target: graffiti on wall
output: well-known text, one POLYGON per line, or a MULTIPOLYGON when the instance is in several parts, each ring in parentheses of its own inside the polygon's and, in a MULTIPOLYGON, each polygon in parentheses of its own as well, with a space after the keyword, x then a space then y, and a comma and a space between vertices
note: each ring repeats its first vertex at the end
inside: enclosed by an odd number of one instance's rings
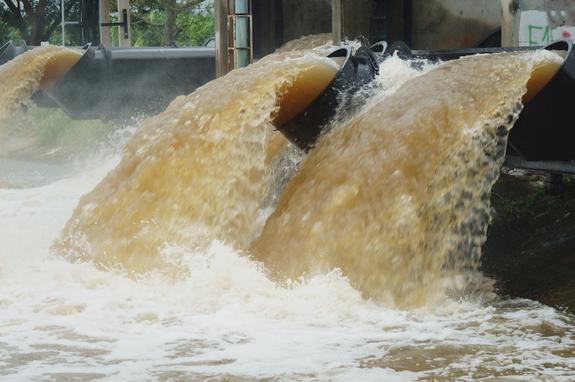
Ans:
POLYGON ((555 40, 568 39, 575 41, 575 15, 565 11, 542 11, 531 10, 521 12, 520 16, 519 33, 519 46, 537 46, 546 45, 555 40))

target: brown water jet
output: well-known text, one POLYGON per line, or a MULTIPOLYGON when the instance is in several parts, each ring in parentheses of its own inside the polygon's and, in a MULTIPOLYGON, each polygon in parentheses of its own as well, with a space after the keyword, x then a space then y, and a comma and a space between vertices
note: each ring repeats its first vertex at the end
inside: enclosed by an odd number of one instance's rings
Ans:
POLYGON ((271 55, 246 68, 234 71, 200 88, 190 95, 179 97, 160 115, 146 120, 125 148, 122 161, 93 191, 83 197, 54 247, 57 252, 75 260, 90 260, 103 267, 120 266, 131 272, 172 269, 161 254, 165 245, 179 245, 193 248, 205 246, 213 240, 218 239, 244 250, 262 226, 257 220, 259 209, 269 190, 274 158, 288 142, 273 128, 272 121, 280 121, 299 113, 326 87, 337 71, 337 66, 324 57, 300 52, 271 55))
POLYGON ((62 78, 69 69, 73 67, 82 56, 82 51, 54 46, 46 46, 30 50, 20 55, 0 66, 0 101, 0 132, 3 125, 22 104, 28 100, 38 89, 45 89, 52 85, 62 78))
MULTIPOLYGON (((267 222, 261 235, 252 245, 251 252, 273 270, 273 274, 281 279, 311 275, 339 268, 364 295, 401 307, 413 307, 429 304, 445 295, 447 282, 457 275, 476 270, 490 217, 489 194, 504 158, 507 135, 521 109, 521 101, 534 67, 559 66, 560 60, 552 53, 478 55, 446 63, 426 74, 406 83, 391 97, 381 95, 365 110, 320 140, 317 146, 307 157, 281 197, 276 209, 267 222)), ((554 71, 544 69, 537 73, 551 75, 554 71)))

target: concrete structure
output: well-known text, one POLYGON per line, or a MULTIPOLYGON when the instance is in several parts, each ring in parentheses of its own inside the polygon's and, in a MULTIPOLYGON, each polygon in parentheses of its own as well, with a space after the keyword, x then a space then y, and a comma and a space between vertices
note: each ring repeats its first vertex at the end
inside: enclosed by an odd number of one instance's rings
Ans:
POLYGON ((499 0, 413 0, 412 25, 412 47, 419 49, 450 49, 476 46, 501 26, 501 6, 499 0))
POLYGON ((214 22, 215 28, 216 54, 216 76, 221 76, 228 72, 228 59, 227 55, 228 45, 228 12, 228 0, 216 0, 214 6, 215 18, 214 22))
POLYGON ((412 0, 332 0, 332 34, 334 43, 338 43, 344 40, 352 40, 369 41, 374 42, 378 40, 394 41, 398 40, 411 41, 411 24, 412 0))
MULTIPOLYGON (((122 48, 127 48, 131 47, 131 23, 130 0, 117 0, 117 12, 118 18, 117 22, 111 23, 110 18, 111 11, 110 0, 93 0, 91 1, 97 3, 97 7, 90 11, 97 13, 91 16, 95 18, 88 23, 87 26, 94 26, 98 35, 88 40, 95 46, 99 40, 99 44, 109 48, 112 46, 111 35, 111 27, 118 27, 118 46, 122 48)), ((83 30, 82 35, 86 34, 83 30)))
POLYGON ((119 22, 123 22, 125 25, 125 27, 119 27, 118 33, 119 45, 120 48, 127 48, 131 47, 131 32, 130 5, 130 0, 117 0, 119 22))
MULTIPOLYGON (((272 52, 284 43, 308 34, 331 33, 333 42, 337 44, 344 40, 374 41, 384 39, 389 42, 400 40, 407 42, 413 49, 453 49, 477 46, 490 36, 496 37, 493 41, 498 42, 503 34, 504 46, 530 45, 536 35, 537 45, 544 45, 546 41, 571 34, 575 37, 575 28, 566 30, 575 18, 575 2, 571 0, 253 0, 254 55, 256 59, 272 52), (522 25, 520 17, 522 10, 538 10, 550 11, 545 15, 545 26, 522 25), (531 28, 531 41, 520 41, 521 28, 531 28)), ((227 26, 221 14, 226 8, 228 0, 216 0, 217 27, 216 36, 225 34, 227 26)), ((220 38, 219 51, 225 52, 224 41, 220 38)), ((219 52, 218 58, 223 58, 219 52)))
MULTIPOLYGON (((99 0, 99 21, 100 25, 102 24, 106 24, 110 22, 110 13, 111 13, 109 0, 99 0)), ((99 30, 100 32, 100 44, 106 47, 111 47, 111 28, 108 26, 100 26, 99 30)))
MULTIPOLYGON (((305 35, 331 32, 332 9, 330 0, 252 0, 253 30, 253 50, 254 58, 260 58, 272 52, 284 43, 305 35)), ((230 12, 230 0, 215 0, 215 15, 217 71, 218 76, 228 71, 229 65, 227 52, 229 47, 228 38, 228 30, 230 26, 226 15, 230 12)))
MULTIPOLYGON (((450 49, 475 46, 495 31, 501 24, 501 10, 499 0, 386 0, 384 10, 385 17, 383 21, 386 25, 383 37, 388 41, 404 40, 415 49, 450 49)), ((332 32, 335 40, 366 38, 374 35, 374 25, 378 23, 373 12, 379 2, 371 0, 333 0, 333 25, 332 32)))
POLYGON ((303 35, 325 33, 331 32, 332 26, 332 11, 331 0, 316 0, 312 1, 292 0, 282 0, 283 34, 283 38, 284 42, 299 38, 303 35))
POLYGON ((372 12, 372 0, 332 0, 332 35, 333 41, 337 44, 346 39, 352 40, 359 39, 364 39, 369 36, 370 28, 370 19, 372 12))
POLYGON ((575 2, 571 0, 502 0, 503 21, 502 24, 502 42, 503 46, 522 46, 545 45, 554 40, 565 38, 570 38, 575 41, 575 2))
MULTIPOLYGON (((253 0, 254 57, 257 58, 270 53, 286 42, 309 34, 332 33, 332 39, 336 44, 344 40, 359 40, 366 43, 370 40, 383 39, 390 41, 403 40, 416 49, 448 49, 474 46, 496 31, 501 24, 501 9, 500 0, 253 0)), ((226 12, 228 0, 216 0, 216 37, 218 41, 218 58, 224 59, 221 53, 227 49, 224 40, 217 37, 225 35, 227 26, 222 14, 226 12)), ((219 67, 223 68, 226 64, 219 63, 219 67)))

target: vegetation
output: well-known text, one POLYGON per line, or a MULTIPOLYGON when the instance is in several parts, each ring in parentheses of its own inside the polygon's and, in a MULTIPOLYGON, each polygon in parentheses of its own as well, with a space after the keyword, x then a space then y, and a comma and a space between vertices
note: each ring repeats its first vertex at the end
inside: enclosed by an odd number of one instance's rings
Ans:
MULTIPOLYGON (((4 0, 0 9, 0 16, 2 20, 0 31, 11 37, 18 37, 23 40, 32 45, 39 45, 41 41, 48 41, 50 37, 60 25, 61 16, 60 9, 60 2, 57 0, 4 0)), ((65 11, 69 15, 75 6, 77 7, 76 2, 69 2, 70 4, 65 11)))
POLYGON ((31 107, 25 112, 17 113, 11 122, 9 135, 34 137, 38 146, 61 147, 66 147, 70 149, 80 149, 94 146, 94 142, 98 142, 114 130, 115 126, 113 123, 96 120, 74 120, 67 116, 61 109, 53 108, 47 108, 31 107))
POLYGON ((132 4, 132 38, 135 46, 159 46, 163 45, 172 46, 187 46, 202 45, 204 41, 214 35, 214 24, 213 1, 197 0, 180 1, 176 0, 162 0, 158 1, 142 0, 135 0, 132 4))
MULTIPOLYGON (((131 0, 132 42, 134 46, 186 46, 201 45, 214 34, 214 12, 213 0, 131 0)), ((117 128, 117 124, 109 121, 77 121, 71 119, 58 109, 46 109, 31 107, 26 112, 18 113, 10 124, 10 133, 33 140, 35 147, 58 147, 61 154, 85 147, 92 147, 117 128)), ((43 41, 48 41, 53 44, 61 44, 61 0, 0 0, 0 45, 9 40, 23 40, 29 45, 39 45, 43 41)), ((66 29, 66 45, 82 45, 80 29, 70 24, 66 29)), ((78 20, 80 12, 78 0, 65 0, 66 20, 78 20)), ((111 43, 117 42, 118 27, 111 29, 111 43)), ((117 0, 110 0, 110 10, 117 10, 117 0)), ((117 21, 117 11, 110 15, 111 22, 117 21)))
MULTIPOLYGON (((132 38, 133 46, 188 46, 201 45, 214 34, 214 23, 213 0, 131 0, 132 38)), ((29 45, 38 45, 43 41, 49 41, 54 44, 61 44, 61 15, 60 0, 0 0, 0 44, 9 40, 23 40, 29 45)), ((66 45, 83 45, 79 28, 72 26, 66 26, 66 45)), ((79 1, 66 0, 65 16, 70 20, 79 18, 79 1)), ((112 32, 112 41, 117 41, 118 27, 113 27, 112 32)), ((117 9, 117 0, 110 0, 110 9, 117 9)), ((110 16, 112 22, 117 20, 117 14, 113 12, 110 16)))

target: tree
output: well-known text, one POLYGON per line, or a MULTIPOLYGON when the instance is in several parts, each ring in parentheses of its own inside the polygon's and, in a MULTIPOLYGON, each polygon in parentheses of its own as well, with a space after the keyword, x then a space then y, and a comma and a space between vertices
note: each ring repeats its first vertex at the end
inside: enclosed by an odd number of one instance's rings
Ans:
POLYGON ((9 40, 20 40, 21 38, 20 32, 5 20, 7 19, 2 16, 2 11, 0 8, 0 44, 2 44, 9 40))
MULTIPOLYGON (((190 45, 201 45, 208 38, 214 35, 214 23, 213 0, 131 0, 132 39, 134 46, 190 45)), ((60 32, 61 16, 60 0, 0 0, 0 44, 4 41, 11 39, 24 39, 28 45, 38 45, 43 41, 49 41, 56 44, 60 43, 61 36, 60 32)), ((65 7, 66 19, 79 19, 81 0, 65 0, 65 7)), ((66 31, 66 45, 82 45, 80 27, 67 26, 66 31)), ((110 9, 117 9, 117 0, 110 0, 110 9)), ((118 14, 114 12, 111 16, 111 21, 118 21, 118 14)), ((117 28, 112 28, 112 36, 117 38, 117 28)))
POLYGON ((176 45, 178 36, 185 31, 186 24, 181 16, 179 21, 177 18, 178 15, 188 15, 194 9, 206 2, 203 0, 190 0, 177 2, 179 0, 165 0, 163 1, 166 13, 166 16, 164 24, 164 36, 166 45, 176 45))
MULTIPOLYGON (((16 29, 19 33, 21 38, 29 45, 38 45, 43 41, 48 41, 52 35, 61 24, 61 14, 60 1, 54 0, 3 0, 3 5, 0 9, 0 15, 4 23, 16 29)), ((78 11, 78 2, 72 1, 68 1, 65 9, 65 13, 68 17, 74 11, 78 11)))
POLYGON ((154 45, 200 45, 209 37, 213 36, 214 31, 213 16, 213 0, 161 0, 157 1, 145 0, 135 0, 131 2, 132 18, 132 32, 134 36, 134 44, 147 46, 154 45))

